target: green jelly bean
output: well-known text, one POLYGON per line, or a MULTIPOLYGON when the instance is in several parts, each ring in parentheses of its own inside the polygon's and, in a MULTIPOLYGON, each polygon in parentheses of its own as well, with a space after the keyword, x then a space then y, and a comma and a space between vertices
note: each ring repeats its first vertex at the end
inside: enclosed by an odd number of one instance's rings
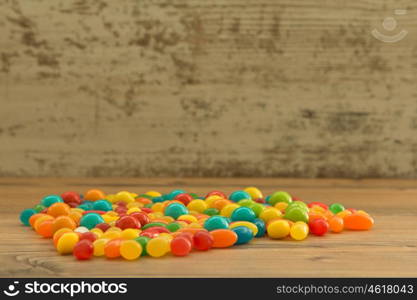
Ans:
POLYGON ((149 223, 143 226, 142 229, 143 230, 145 230, 152 227, 166 227, 167 225, 167 224, 160 222, 151 222, 153 223, 149 223))
POLYGON ((332 213, 336 214, 344 210, 345 210, 345 208, 342 204, 338 203, 333 203, 335 204, 330 205, 329 209, 332 213))
POLYGON ((280 202, 283 202, 288 203, 288 204, 292 202, 292 197, 286 192, 282 191, 278 191, 271 195, 271 197, 269 198, 269 202, 273 207, 276 203, 280 202))
POLYGON ((301 221, 308 223, 309 219, 309 217, 308 212, 299 207, 293 207, 291 208, 286 210, 284 217, 285 218, 294 222, 301 221))

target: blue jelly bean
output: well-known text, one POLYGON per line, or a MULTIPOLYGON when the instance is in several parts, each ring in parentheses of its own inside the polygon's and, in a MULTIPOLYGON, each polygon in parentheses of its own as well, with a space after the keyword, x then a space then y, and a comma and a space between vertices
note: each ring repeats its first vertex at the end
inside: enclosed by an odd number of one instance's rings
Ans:
POLYGON ((93 204, 91 203, 84 203, 78 206, 78 208, 80 208, 84 210, 92 210, 93 208, 93 204))
POLYGON ((104 221, 100 214, 94 213, 88 213, 84 215, 83 215, 80 220, 80 226, 83 226, 89 229, 90 229, 94 228, 97 224, 104 223, 104 221))
POLYGON ((174 190, 170 192, 169 197, 171 198, 169 198, 170 200, 174 199, 177 195, 185 193, 187 193, 183 190, 177 189, 179 190, 174 190))
POLYGON ((29 220, 32 215, 36 213, 37 213, 37 211, 33 209, 26 209, 22 211, 20 215, 20 220, 25 226, 29 226, 29 220))
POLYGON ((247 192, 240 190, 236 191, 234 191, 229 197, 229 199, 235 202, 237 202, 243 199, 252 199, 250 195, 247 192))
POLYGON ((264 236, 266 231, 266 227, 265 223, 262 219, 256 218, 253 222, 257 227, 258 229, 258 233, 254 236, 257 237, 262 237, 264 236))
POLYGON ((172 203, 165 208, 164 214, 173 218, 176 219, 182 215, 188 214, 188 210, 183 204, 177 203, 172 203))
POLYGON ((105 200, 98 200, 93 203, 93 208, 94 210, 107 211, 111 211, 112 209, 112 205, 109 201, 105 200))
POLYGON ((253 222, 254 219, 255 221, 256 216, 252 209, 251 209, 247 207, 240 207, 236 209, 232 212, 231 219, 233 221, 244 221, 253 222))
POLYGON ((204 228, 209 231, 210 231, 218 229, 226 229, 230 226, 229 225, 228 219, 222 216, 213 216, 209 218, 204 222, 204 228))
POLYGON ((41 200, 41 204, 45 206, 46 207, 48 207, 55 203, 59 202, 63 202, 63 199, 58 195, 50 195, 45 197, 41 200))
POLYGON ((164 202, 165 200, 163 197, 159 196, 157 197, 153 197, 152 200, 153 203, 164 202))
POLYGON ((245 226, 239 226, 232 229, 236 234, 237 234, 238 238, 235 244, 236 245, 237 245, 245 244, 252 240, 253 236, 253 234, 252 230, 245 226))

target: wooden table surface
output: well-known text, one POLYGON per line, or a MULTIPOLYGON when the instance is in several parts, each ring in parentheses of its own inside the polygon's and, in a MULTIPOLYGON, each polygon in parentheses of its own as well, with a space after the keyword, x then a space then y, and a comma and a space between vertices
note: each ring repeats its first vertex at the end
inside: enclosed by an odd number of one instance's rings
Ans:
POLYGON ((0 277, 201 277, 382 277, 386 276, 399 277, 417 277, 417 182, 410 180, 350 180, 328 179, 285 179, 207 178, 203 179, 187 178, 128 179, 118 178, 67 178, 63 179, 41 178, 0 178, 0 194, 3 195, 0 204, 0 235, 2 239, 0 246, 0 277), (78 262, 71 256, 61 256, 56 253, 50 239, 39 238, 31 229, 20 224, 18 218, 20 210, 34 206, 44 195, 72 190, 83 192, 91 188, 100 188, 109 193, 124 190, 136 192, 144 192, 153 188, 164 193, 175 187, 202 194, 214 189, 219 189, 228 192, 254 184, 266 194, 278 190, 286 190, 292 194, 308 201, 318 200, 328 204, 341 201, 345 206, 364 209, 375 217, 375 225, 373 230, 365 232, 344 232, 340 234, 329 234, 324 237, 310 237, 304 241, 257 239, 249 244, 220 250, 216 249, 204 253, 194 252, 187 257, 181 258, 168 256, 158 260, 148 257, 132 262, 125 261, 121 259, 111 260, 96 258, 90 261, 78 262))

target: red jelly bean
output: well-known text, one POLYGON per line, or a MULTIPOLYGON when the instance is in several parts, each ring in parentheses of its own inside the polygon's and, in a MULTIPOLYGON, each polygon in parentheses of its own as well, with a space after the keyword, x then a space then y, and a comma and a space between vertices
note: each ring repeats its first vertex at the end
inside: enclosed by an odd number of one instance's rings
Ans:
POLYGON ((185 256, 189 254, 192 248, 192 246, 190 242, 187 238, 183 237, 175 237, 171 242, 171 251, 173 255, 178 256, 185 256))
POLYGON ((146 213, 151 213, 152 211, 152 209, 150 208, 145 207, 141 208, 142 211, 146 213))
POLYGON ((312 202, 308 204, 309 209, 310 208, 314 206, 319 206, 326 210, 328 210, 328 206, 326 204, 319 202, 312 202))
POLYGON ((200 231, 196 233, 195 232, 193 239, 194 244, 194 248, 201 251, 205 251, 211 248, 212 248, 214 241, 213 237, 206 231, 200 231))
POLYGON ((97 224, 95 227, 100 229, 104 232, 106 232, 111 226, 109 224, 105 223, 99 223, 101 224, 97 224))
POLYGON ((73 255, 79 260, 86 260, 91 258, 93 254, 94 249, 93 244, 90 240, 84 239, 85 240, 80 240, 74 247, 73 251, 73 255))
POLYGON ((70 204, 70 203, 74 203, 78 204, 75 206, 79 206, 77 205, 81 204, 81 199, 79 194, 75 192, 66 192, 62 194, 61 197, 65 203, 70 204))
POLYGON ((185 205, 189 205, 187 204, 193 200, 193 199, 191 195, 184 193, 180 194, 179 194, 173 199, 176 200, 177 200, 181 202, 185 205))
POLYGON ((149 223, 150 223, 150 219, 146 213, 142 212, 134 212, 129 215, 137 219, 140 223, 142 227, 149 223))
POLYGON ((97 238, 96 234, 95 234, 92 232, 84 232, 86 233, 82 233, 79 239, 80 240, 88 240, 92 242, 94 242, 97 238))
POLYGON ((190 232, 181 232, 181 233, 177 235, 177 237, 181 237, 185 238, 189 240, 192 246, 193 247, 194 247, 193 234, 190 232))
POLYGON ((141 227, 141 225, 139 221, 135 218, 129 215, 124 215, 126 216, 123 216, 117 220, 115 225, 120 228, 123 229, 132 228, 136 229, 140 229, 141 227))
POLYGON ((321 218, 319 218, 312 220, 309 224, 309 228, 311 233, 316 235, 319 236, 326 234, 329 229, 329 225, 327 221, 321 218))
POLYGON ((212 191, 210 192, 206 195, 206 199, 207 198, 210 196, 216 195, 221 197, 225 199, 227 199, 226 193, 225 195, 223 192, 219 191, 212 191))

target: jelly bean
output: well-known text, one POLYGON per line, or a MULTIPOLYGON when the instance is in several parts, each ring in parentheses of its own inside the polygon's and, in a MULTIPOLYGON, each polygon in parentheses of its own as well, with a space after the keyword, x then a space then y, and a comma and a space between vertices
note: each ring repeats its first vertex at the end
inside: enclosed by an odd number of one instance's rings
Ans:
POLYGON ((101 215, 94 213, 88 213, 90 214, 83 215, 81 219, 80 220, 80 225, 90 229, 94 228, 97 224, 103 223, 104 221, 101 215))
POLYGON ((93 243, 93 249, 94 247, 93 255, 96 256, 104 256, 105 252, 104 251, 105 246, 109 241, 109 239, 102 238, 95 240, 93 243))
POLYGON ((179 223, 173 222, 169 224, 165 227, 171 232, 175 232, 181 228, 181 225, 179 223))
POLYGON ((308 207, 311 208, 315 206, 319 206, 323 208, 324 210, 328 210, 328 206, 326 204, 319 202, 312 202, 308 204, 308 207))
POLYGON ((243 199, 239 201, 236 203, 240 206, 250 207, 251 205, 255 203, 253 200, 249 199, 243 199))
POLYGON ((220 213, 221 216, 227 217, 231 217, 233 211, 241 207, 240 206, 239 204, 233 203, 234 204, 229 204, 224 206, 221 210, 220 213))
POLYGON ((274 207, 282 212, 286 212, 285 211, 289 204, 285 202, 277 202, 274 206, 274 207))
POLYGON ((134 229, 140 229, 141 227, 141 223, 134 217, 130 215, 126 215, 124 216, 123 216, 116 221, 116 226, 120 228, 121 229, 133 228, 134 229))
POLYGON ((248 228, 252 231, 253 236, 256 236, 258 233, 258 228, 254 223, 246 221, 237 221, 230 223, 229 228, 232 229, 237 227, 244 226, 248 228))
POLYGON ((161 193, 157 192, 158 191, 154 191, 150 190, 152 191, 148 191, 144 194, 151 197, 157 197, 161 196, 161 193))
POLYGON ((202 251, 210 250, 209 249, 213 247, 214 240, 211 234, 206 231, 197 231, 192 238, 193 244, 195 249, 202 251))
POLYGON ((94 248, 92 240, 84 239, 83 240, 79 240, 75 245, 73 251, 73 255, 79 260, 85 260, 90 259, 94 252, 94 248))
POLYGON ((222 198, 226 198, 227 197, 226 194, 222 193, 224 192, 218 191, 212 191, 208 193, 205 198, 207 199, 208 197, 213 196, 218 196, 222 198))
POLYGON ((209 216, 219 215, 217 214, 219 214, 219 210, 215 208, 209 208, 207 209, 203 212, 203 213, 209 216))
POLYGON ((33 229, 34 228, 37 233, 38 230, 38 226, 43 222, 47 220, 51 220, 55 219, 51 216, 47 215, 44 215, 36 219, 36 221, 34 223, 33 229))
POLYGON ((224 248, 232 246, 235 244, 238 238, 237 234, 233 231, 228 229, 218 229, 210 232, 210 234, 213 238, 213 245, 211 245, 215 248, 224 248))
POLYGON ((45 206, 41 204, 37 204, 33 209, 37 212, 35 213, 38 213, 44 210, 45 209, 47 208, 45 206))
POLYGON ((76 223, 71 217, 67 216, 59 216, 53 221, 52 230, 54 233, 58 230, 62 228, 68 228, 72 230, 76 229, 76 223))
POLYGON ((52 219, 47 219, 49 220, 45 220, 38 225, 37 224, 36 231, 37 233, 43 237, 48 238, 53 236, 53 232, 52 229, 54 220, 52 219))
POLYGON ((81 204, 81 199, 79 194, 78 193, 69 191, 70 192, 66 192, 62 194, 61 193, 61 197, 65 203, 70 204, 70 203, 74 203, 78 205, 81 204))
POLYGON ((251 199, 256 199, 263 198, 263 194, 262 193, 258 188, 254 187, 248 187, 243 190, 250 195, 251 199))
POLYGON ((96 225, 95 228, 99 228, 100 229, 104 232, 106 232, 111 226, 109 224, 105 223, 100 223, 96 225))
POLYGON ((292 208, 296 206, 308 212, 309 210, 308 206, 304 202, 297 200, 295 201, 294 201, 288 204, 288 209, 292 208))
POLYGON ((149 223, 142 227, 142 230, 145 230, 152 227, 166 227, 167 224, 160 222, 152 222, 150 223, 149 223))
POLYGON ((47 210, 47 213, 53 217, 64 216, 68 215, 70 211, 70 209, 69 205, 65 203, 58 202, 49 206, 47 210))
POLYGON ((100 229, 96 227, 90 230, 90 232, 94 234, 96 237, 97 240, 99 238, 102 237, 103 233, 104 232, 100 229))
POLYGON ((286 192, 282 191, 277 191, 270 196, 268 203, 273 206, 275 205, 279 202, 284 202, 290 204, 292 201, 291 195, 286 192))
POLYGON ((335 204, 330 205, 329 210, 334 214, 336 214, 346 209, 344 207, 342 204, 338 203, 333 203, 335 204))
POLYGON ((250 194, 244 191, 240 190, 236 191, 234 191, 229 197, 229 199, 235 202, 237 202, 243 199, 251 199, 251 198, 250 194))
POLYGON ((218 229, 226 229, 229 227, 229 223, 227 219, 225 217, 219 216, 213 216, 209 218, 204 222, 204 228, 209 231, 215 230, 218 229))
POLYGON ((197 223, 198 221, 198 220, 195 216, 191 215, 183 215, 177 218, 178 221, 186 221, 188 223, 197 223))
POLYGON ((368 230, 373 227, 374 221, 370 216, 360 213, 356 212, 356 213, 347 216, 343 219, 344 221, 344 228, 348 229, 349 230, 368 230))
POLYGON ((263 237, 265 234, 266 230, 266 226, 264 221, 260 219, 256 218, 253 222, 257 227, 258 231, 255 237, 263 237))
POLYGON ((301 221, 305 223, 308 223, 309 219, 309 216, 307 211, 301 208, 296 206, 292 206, 287 208, 284 217, 285 218, 294 222, 301 221))
POLYGON ((351 215, 353 213, 349 210, 344 210, 342 211, 337 213, 336 216, 341 217, 342 219, 346 217, 347 215, 351 215))
POLYGON ((128 260, 134 260, 140 257, 142 253, 142 248, 141 244, 133 240, 123 240, 121 244, 120 249, 120 253, 122 257, 128 260))
POLYGON ((299 240, 297 241, 303 240, 307 237, 309 232, 309 228, 307 224, 301 221, 299 221, 294 223, 290 230, 290 236, 295 240, 299 240))
POLYGON ((61 254, 68 254, 73 252, 73 249, 75 245, 79 240, 79 235, 73 232, 63 233, 62 236, 58 239, 57 246, 57 251, 61 254))
POLYGON ((157 237, 148 241, 146 248, 147 252, 149 256, 157 258, 157 257, 161 257, 169 253, 170 249, 170 244, 169 240, 164 238, 157 237))
POLYGON ((319 236, 326 234, 329 229, 329 225, 327 221, 321 218, 320 218, 310 221, 309 226, 309 231, 313 234, 319 236))
POLYGON ((277 209, 272 207, 268 207, 263 210, 259 216, 259 218, 263 220, 266 224, 267 223, 272 220, 281 218, 282 217, 282 213, 277 209))
POLYGON ((93 242, 97 239, 97 235, 91 232, 84 232, 86 233, 82 233, 79 238, 80 242, 82 240, 88 240, 92 242, 93 242))
POLYGON ((139 231, 141 230, 130 228, 126 228, 128 229, 124 229, 121 233, 121 238, 125 240, 127 240, 134 239, 138 237, 140 232, 139 231))
POLYGON ((333 216, 335 217, 330 218, 328 222, 329 222, 330 230, 335 233, 339 233, 339 232, 343 231, 344 227, 344 220, 341 218, 337 216, 333 216))
POLYGON ((80 233, 84 233, 89 231, 89 230, 88 228, 83 226, 81 226, 77 227, 75 230, 74 228, 74 232, 80 233))
POLYGON ((214 208, 215 208, 221 211, 225 206, 231 204, 231 201, 224 199, 221 199, 217 200, 212 204, 214 208))
POLYGON ((20 220, 25 226, 29 226, 30 225, 29 220, 31 216, 37 213, 35 209, 26 209, 22 211, 20 215, 20 220))
POLYGON ((290 226, 287 220, 280 219, 282 220, 275 220, 270 222, 267 227, 267 233, 270 238, 275 239, 281 239, 287 237, 290 233, 290 226))
POLYGON ((167 196, 169 198, 165 200, 170 200, 175 199, 175 197, 181 194, 185 194, 186 192, 183 190, 177 189, 179 190, 175 190, 171 191, 167 196))
POLYGON ((145 236, 141 236, 139 237, 134 239, 134 241, 140 244, 142 248, 141 256, 149 255, 147 254, 146 248, 147 244, 150 239, 150 238, 145 236))
POLYGON ((256 217, 255 213, 249 208, 247 207, 241 207, 234 210, 231 216, 232 221, 244 221, 253 222, 253 221, 256 217))
POLYGON ((57 247, 57 244, 59 239, 64 233, 73 232, 71 229, 67 228, 62 228, 58 230, 54 233, 52 239, 53 237, 53 242, 55 247, 57 247))
POLYGON ((237 245, 245 244, 251 241, 254 235, 252 230, 245 226, 238 226, 232 229, 237 235, 239 237, 235 243, 237 245))
POLYGON ((104 253, 107 258, 115 258, 120 257, 120 248, 122 240, 120 239, 112 239, 114 240, 110 240, 105 244, 104 249, 104 253))
POLYGON ((254 203, 250 205, 249 208, 254 212, 256 217, 260 217, 259 216, 263 211, 265 208, 265 206, 261 204, 257 203, 254 203))
POLYGON ((129 215, 135 218, 140 222, 141 226, 142 227, 151 222, 148 216, 145 212, 135 212, 129 215))
POLYGON ((177 237, 173 239, 172 239, 170 247, 171 247, 171 251, 173 255, 178 256, 185 256, 189 254, 192 248, 191 242, 187 239, 183 237, 177 237))
POLYGON ((182 215, 188 214, 188 209, 182 204, 176 203, 172 203, 165 208, 165 215, 173 217, 175 219, 182 215))
POLYGON ((41 201, 41 203, 43 206, 48 207, 55 203, 59 202, 63 202, 62 198, 58 195, 51 195, 44 197, 41 201))
POLYGON ((105 199, 105 195, 104 194, 101 190, 95 189, 91 189, 86 192, 84 196, 84 199, 90 201, 95 201, 103 199, 105 199))
POLYGON ((93 209, 95 210, 106 211, 110 211, 112 210, 112 206, 110 202, 106 200, 98 200, 93 203, 93 209))
POLYGON ((175 196, 174 200, 177 200, 181 202, 185 205, 187 206, 192 200, 193 202, 193 198, 190 194, 184 193, 180 194, 179 194, 175 196))
POLYGON ((205 211, 208 207, 208 204, 203 200, 199 199, 195 199, 188 203, 187 208, 191 211, 195 211, 201 213, 205 211))

